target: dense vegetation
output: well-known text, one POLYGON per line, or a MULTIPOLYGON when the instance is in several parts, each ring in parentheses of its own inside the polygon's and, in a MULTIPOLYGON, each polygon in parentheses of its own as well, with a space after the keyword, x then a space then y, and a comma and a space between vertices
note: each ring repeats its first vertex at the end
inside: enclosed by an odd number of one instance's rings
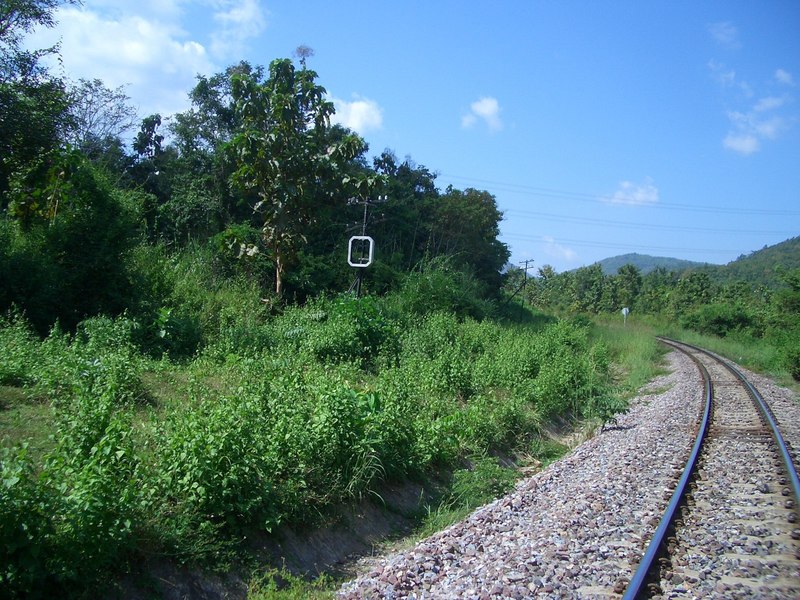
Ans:
POLYGON ((697 268, 706 264, 691 261, 665 257, 659 257, 634 253, 629 253, 604 259, 598 262, 602 270, 605 275, 615 275, 621 267, 628 265, 633 265, 640 271, 643 276, 658 268, 662 268, 668 271, 681 272, 693 268, 697 268))
MULTIPOLYGON (((258 318, 259 298, 242 293, 224 302, 217 332, 193 359, 180 366, 168 358, 152 359, 141 353, 142 326, 130 317, 94 317, 81 322, 74 335, 55 329, 42 341, 19 314, 0 323, 0 384, 25 394, 6 406, 0 492, 3 586, 18 594, 79 591, 98 583, 114 568, 154 553, 182 561, 225 564, 249 530, 270 531, 284 523, 308 523, 321 518, 328 506, 364 495, 381 481, 424 476, 438 470, 459 468, 465 458, 498 453, 534 452, 541 425, 554 414, 607 419, 624 406, 612 394, 607 345, 591 341, 586 325, 542 318, 519 324, 426 309, 419 301, 420 288, 437 304, 458 304, 453 290, 463 297, 460 276, 442 269, 428 269, 408 277, 401 291, 381 298, 341 296, 288 308, 272 319, 258 318), (38 432, 22 423, 24 411, 37 408, 38 432)), ((464 310, 489 309, 477 302, 464 310)), ((166 341, 179 332, 166 328, 166 341)))
MULTIPOLYGON (((753 344, 769 348, 756 366, 775 373, 786 372, 800 381, 800 238, 795 238, 714 269, 707 265, 674 272, 660 266, 645 274, 633 264, 622 265, 614 274, 605 274, 600 263, 558 275, 549 265, 539 269, 538 276, 526 282, 523 295, 534 307, 559 313, 576 312, 592 315, 619 313, 625 306, 631 310, 631 318, 647 318, 661 323, 661 329, 678 327, 744 344, 753 344), (743 274, 741 278, 731 279, 730 273, 743 274)), ((520 288, 523 277, 521 270, 512 270, 506 283, 509 289, 520 288)))
POLYGON ((25 52, 21 36, 38 24, 50 26, 58 0, 11 0, 0 7, 0 368, 0 586, 6 596, 86 594, 120 571, 149 557, 220 567, 241 556, 244 536, 322 520, 331 506, 367 495, 380 483, 452 472, 453 482, 444 505, 458 510, 506 488, 513 477, 492 456, 539 452, 541 425, 557 415, 608 420, 625 407, 613 392, 608 346, 593 339, 586 323, 552 319, 501 304, 501 270, 510 253, 497 238, 501 216, 493 196, 480 190, 438 189, 431 171, 385 151, 369 163, 366 144, 353 132, 330 124, 333 107, 305 60, 276 59, 267 68, 241 63, 211 77, 198 77, 189 109, 167 120, 147 115, 133 135, 136 119, 122 90, 107 89, 101 81, 68 82, 45 69, 39 60, 56 49, 25 52), (345 260, 348 237, 361 231, 366 210, 368 231, 379 243, 375 262, 363 276, 363 297, 345 293, 355 275, 345 260))
POLYGON ((659 269, 644 277, 631 265, 608 277, 597 266, 560 275, 545 267, 524 292, 529 301, 563 317, 555 318, 508 303, 502 288, 518 285, 520 272, 500 273, 510 254, 498 237, 501 214, 492 195, 476 189, 438 189, 433 172, 387 150, 368 161, 366 144, 354 132, 329 124, 333 108, 305 60, 276 59, 267 68, 241 63, 196 82, 188 110, 167 120, 156 114, 138 120, 122 90, 108 90, 101 81, 68 82, 40 66, 41 57, 57 50, 23 51, 22 35, 38 24, 50 26, 58 0, 9 0, 0 6, 0 478, 0 581, 4 595, 23 597, 93 593, 112 576, 150 558, 221 567, 243 557, 245 537, 268 534, 283 526, 323 522, 332 506, 371 495, 381 483, 451 474, 451 486, 438 510, 462 511, 506 489, 514 477, 496 456, 551 455, 540 432, 550 419, 569 417, 605 423, 625 408, 624 397, 647 379, 658 353, 653 337, 610 326, 599 332, 584 317, 629 306, 637 313, 666 314, 695 329, 730 336, 752 336, 775 342, 777 360, 795 366, 800 275, 786 271, 783 288, 758 294, 747 286, 717 286, 702 272, 680 277, 659 269), (361 232, 367 214, 367 232, 378 241, 375 263, 363 273, 363 296, 346 293, 356 275, 345 261, 348 237, 361 232))

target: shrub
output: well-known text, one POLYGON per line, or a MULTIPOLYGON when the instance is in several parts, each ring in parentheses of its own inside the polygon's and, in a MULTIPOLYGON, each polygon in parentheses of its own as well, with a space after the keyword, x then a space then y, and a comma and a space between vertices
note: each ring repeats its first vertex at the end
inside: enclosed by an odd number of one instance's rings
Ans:
POLYGON ((687 315, 682 320, 682 326, 704 334, 709 334, 723 337, 735 332, 752 332, 758 334, 761 329, 755 316, 739 304, 719 303, 701 306, 687 315))
POLYGON ((31 368, 37 359, 38 348, 40 343, 37 337, 29 325, 18 312, 13 312, 6 316, 0 316, 0 346, 2 350, 0 354, 0 385, 6 385, 21 386, 33 383, 31 368))
POLYGON ((27 455, 27 446, 16 449, 3 448, 0 452, 0 585, 8 597, 24 597, 32 594, 49 575, 47 562, 53 552, 51 547, 54 530, 48 498, 42 486, 37 483, 33 465, 27 455))
POLYGON ((478 320, 493 315, 495 311, 494 303, 487 299, 483 285, 465 268, 454 268, 448 258, 437 258, 421 265, 414 271, 407 275, 398 292, 389 296, 388 301, 399 315, 404 315, 406 318, 436 312, 448 312, 461 317, 469 316, 478 320))
POLYGON ((188 530, 213 530, 216 525, 233 527, 257 523, 268 528, 273 521, 272 507, 274 467, 268 444, 268 428, 259 401, 245 394, 239 397, 223 396, 212 402, 203 402, 174 410, 157 429, 158 446, 155 452, 157 487, 151 491, 152 510, 156 513, 164 544, 178 552, 192 546, 182 537, 188 530))

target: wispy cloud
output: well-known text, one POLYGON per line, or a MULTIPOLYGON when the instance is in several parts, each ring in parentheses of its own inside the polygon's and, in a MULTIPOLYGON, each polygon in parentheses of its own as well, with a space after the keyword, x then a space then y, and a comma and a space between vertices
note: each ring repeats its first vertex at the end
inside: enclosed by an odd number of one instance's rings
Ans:
POLYGON ((381 130, 383 123, 383 110, 378 103, 370 99, 356 96, 354 100, 350 102, 333 97, 330 99, 334 104, 336 112, 332 119, 333 123, 339 124, 351 129, 362 135, 370 131, 381 130))
POLYGON ((220 27, 211 34, 211 50, 215 56, 223 58, 234 56, 240 53, 245 41, 255 37, 264 31, 267 25, 266 16, 258 0, 213 0, 214 12, 213 19, 220 27))
POLYGON ((708 30, 714 40, 722 46, 732 49, 736 49, 740 47, 738 30, 730 21, 725 21, 709 25, 708 30))
POLYGON ((475 125, 479 120, 483 121, 491 132, 496 132, 502 130, 503 124, 500 115, 501 110, 497 99, 490 97, 482 97, 470 105, 470 112, 462 117, 462 128, 469 128, 475 125))
MULTIPOLYGON (((738 78, 735 70, 715 60, 709 60, 708 67, 714 81, 724 89, 726 98, 726 104, 737 108, 726 108, 725 113, 729 122, 729 128, 722 140, 723 148, 746 157, 762 150, 764 142, 777 139, 798 120, 789 112, 793 97, 785 91, 795 85, 792 74, 781 68, 776 69, 767 87, 774 91, 777 84, 783 89, 780 94, 764 94, 759 92, 758 86, 752 86, 747 82, 738 78)), ((713 37, 719 42, 725 45, 738 44, 738 31, 728 22, 714 24, 709 29, 713 37)))
POLYGON ((653 181, 650 177, 646 177, 642 183, 637 183, 629 181, 621 181, 618 186, 617 190, 611 195, 604 196, 602 199, 607 202, 613 204, 620 204, 632 206, 652 205, 658 203, 659 199, 659 192, 653 181))
POLYGON ((795 84, 792 74, 780 68, 775 71, 775 78, 779 83, 793 87, 795 84))
POLYGON ((724 88, 733 88, 741 93, 748 98, 754 95, 752 88, 749 83, 738 78, 736 71, 725 64, 716 61, 712 59, 707 64, 712 78, 720 85, 724 88))
POLYGON ((766 97, 756 102, 747 112, 729 111, 727 115, 731 125, 731 129, 723 140, 723 146, 727 149, 745 156, 750 155, 760 150, 763 141, 776 139, 791 126, 791 120, 784 115, 775 112, 786 104, 786 98, 766 97))
POLYGON ((578 258, 578 254, 570 248, 559 244, 556 239, 550 236, 543 236, 542 239, 544 243, 544 251, 546 255, 551 257, 569 261, 574 261, 578 258))
POLYGON ((169 12, 163 6, 158 13, 127 13, 127 4, 114 6, 107 12, 86 8, 64 7, 57 12, 58 29, 38 30, 27 41, 34 47, 42 47, 60 41, 63 60, 61 65, 69 78, 101 79, 110 89, 125 85, 131 97, 146 98, 147 105, 138 107, 143 114, 157 112, 166 115, 187 108, 187 92, 194 85, 196 73, 212 73, 215 67, 205 47, 197 41, 188 38, 179 23, 162 17, 179 14, 173 5, 169 12))
POLYGON ((757 152, 760 148, 760 143, 758 138, 752 134, 740 132, 738 133, 730 132, 723 140, 723 146, 727 149, 746 156, 757 152))

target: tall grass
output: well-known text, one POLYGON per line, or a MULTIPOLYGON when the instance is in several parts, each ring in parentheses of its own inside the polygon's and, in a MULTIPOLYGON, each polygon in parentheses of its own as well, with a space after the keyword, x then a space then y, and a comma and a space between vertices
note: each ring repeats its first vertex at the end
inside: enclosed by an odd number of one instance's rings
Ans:
POLYGON ((597 317, 597 325, 593 330, 593 335, 608 346, 615 372, 615 383, 623 396, 632 396, 641 387, 654 377, 663 372, 662 358, 666 351, 656 338, 656 330, 652 323, 630 320, 624 325, 621 319, 597 317))
MULTIPOLYGON (((7 449, 0 465, 0 540, 4 540, 0 581, 14 596, 67 592, 87 593, 138 553, 159 554, 184 562, 223 565, 235 558, 236 542, 253 529, 269 532, 285 523, 306 525, 322 518, 331 506, 369 495, 383 481, 425 476, 443 470, 455 473, 448 509, 464 511, 507 489, 514 473, 486 457, 495 452, 530 454, 542 448, 538 435, 545 420, 562 415, 607 418, 616 410, 610 385, 607 344, 591 337, 585 323, 533 319, 523 324, 470 317, 476 305, 464 301, 460 313, 426 310, 418 285, 401 292, 410 298, 323 298, 270 316, 253 308, 252 289, 215 287, 198 262, 175 262, 170 276, 183 278, 168 305, 160 305, 158 328, 128 316, 90 318, 71 335, 54 330, 46 340, 37 339, 19 316, 0 322, 0 340, 6 341, 0 367, 3 382, 35 393, 53 409, 54 444, 39 460, 20 447, 7 449), (196 331, 174 320, 176 313, 199 325, 203 341, 189 357, 196 331), (477 456, 471 468, 464 470, 465 458, 477 456)), ((462 281, 446 272, 428 273, 438 294, 462 281)))

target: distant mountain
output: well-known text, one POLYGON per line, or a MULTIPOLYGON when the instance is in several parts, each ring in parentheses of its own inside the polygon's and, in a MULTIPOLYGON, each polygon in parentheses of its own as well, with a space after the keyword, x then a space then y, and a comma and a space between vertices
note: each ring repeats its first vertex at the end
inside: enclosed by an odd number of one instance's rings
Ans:
POLYGON ((658 257, 634 253, 630 253, 605 259, 598 262, 604 274, 609 275, 613 275, 617 273, 619 268, 627 264, 631 264, 638 268, 642 274, 646 274, 660 266, 671 272, 681 272, 686 270, 712 266, 708 263, 704 263, 665 257, 658 257))
POLYGON ((760 250, 754 251, 747 255, 743 255, 733 262, 715 268, 709 271, 710 276, 715 280, 720 282, 745 281, 757 283, 772 287, 779 285, 779 271, 800 269, 800 237, 795 237, 772 246, 766 246, 760 250))
POLYGON ((717 265, 665 257, 657 257, 632 253, 608 258, 598 262, 604 274, 616 274, 619 268, 627 264, 635 265, 643 275, 659 267, 664 267, 667 271, 680 273, 689 270, 700 270, 707 273, 715 281, 722 283, 734 281, 745 281, 771 287, 780 285, 779 273, 781 269, 788 270, 800 269, 800 237, 795 237, 772 246, 768 246, 743 256, 725 265, 717 265))

